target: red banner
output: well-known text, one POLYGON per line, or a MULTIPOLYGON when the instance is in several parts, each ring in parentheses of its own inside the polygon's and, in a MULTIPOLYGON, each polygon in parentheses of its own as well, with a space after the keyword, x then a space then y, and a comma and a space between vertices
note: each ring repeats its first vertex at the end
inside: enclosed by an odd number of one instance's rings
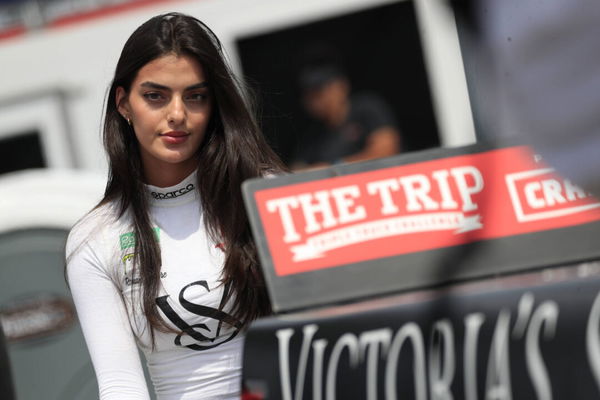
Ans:
POLYGON ((439 159, 258 191, 255 196, 276 274, 280 276, 457 245, 478 241, 560 228, 600 220, 600 203, 567 179, 563 179, 542 163, 525 147, 513 147, 479 153, 439 159))

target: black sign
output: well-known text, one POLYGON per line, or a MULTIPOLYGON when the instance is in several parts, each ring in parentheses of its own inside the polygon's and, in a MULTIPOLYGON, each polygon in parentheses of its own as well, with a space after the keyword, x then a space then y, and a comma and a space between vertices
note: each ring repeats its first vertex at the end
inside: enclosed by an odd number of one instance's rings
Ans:
POLYGON ((304 399, 387 399, 445 400, 576 399, 595 399, 600 397, 600 263, 588 263, 573 266, 455 286, 435 291, 419 292, 344 306, 259 320, 248 331, 244 360, 244 379, 250 391, 265 399, 299 400, 304 399))

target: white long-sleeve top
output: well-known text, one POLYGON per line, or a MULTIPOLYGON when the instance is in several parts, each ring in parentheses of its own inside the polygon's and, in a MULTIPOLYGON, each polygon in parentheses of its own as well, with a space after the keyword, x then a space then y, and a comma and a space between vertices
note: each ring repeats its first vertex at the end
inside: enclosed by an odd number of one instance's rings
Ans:
POLYGON ((67 276, 79 319, 95 370, 99 386, 100 400, 148 400, 149 396, 138 353, 138 346, 143 351, 157 396, 159 400, 239 399, 241 373, 242 339, 238 323, 226 312, 230 309, 228 304, 218 313, 226 289, 220 281, 224 256, 219 246, 208 238, 204 226, 194 173, 179 184, 169 188, 147 187, 155 233, 160 245, 162 258, 161 287, 156 303, 162 317, 183 334, 155 332, 155 348, 151 347, 149 329, 141 308, 139 274, 132 275, 132 264, 135 239, 128 214, 117 220, 115 205, 108 204, 95 210, 82 219, 70 232, 67 242, 67 276))

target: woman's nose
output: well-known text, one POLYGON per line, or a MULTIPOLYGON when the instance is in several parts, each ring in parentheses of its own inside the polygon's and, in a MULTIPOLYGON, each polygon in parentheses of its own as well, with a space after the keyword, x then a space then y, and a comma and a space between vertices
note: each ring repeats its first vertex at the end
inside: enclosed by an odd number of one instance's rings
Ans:
POLYGON ((168 114, 167 118, 169 123, 176 125, 180 124, 185 121, 185 116, 186 112, 184 103, 181 98, 174 97, 171 102, 169 106, 168 114))

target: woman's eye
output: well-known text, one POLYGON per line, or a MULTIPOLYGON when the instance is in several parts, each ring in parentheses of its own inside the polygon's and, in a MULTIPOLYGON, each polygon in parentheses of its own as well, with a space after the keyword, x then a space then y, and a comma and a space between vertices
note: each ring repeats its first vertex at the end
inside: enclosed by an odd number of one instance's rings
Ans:
POLYGON ((155 92, 148 92, 150 93, 146 93, 143 95, 147 100, 152 101, 154 102, 163 100, 163 96, 159 93, 155 92))
POLYGON ((187 96, 186 95, 186 100, 196 102, 202 102, 206 100, 208 96, 207 94, 201 93, 194 93, 187 96))

